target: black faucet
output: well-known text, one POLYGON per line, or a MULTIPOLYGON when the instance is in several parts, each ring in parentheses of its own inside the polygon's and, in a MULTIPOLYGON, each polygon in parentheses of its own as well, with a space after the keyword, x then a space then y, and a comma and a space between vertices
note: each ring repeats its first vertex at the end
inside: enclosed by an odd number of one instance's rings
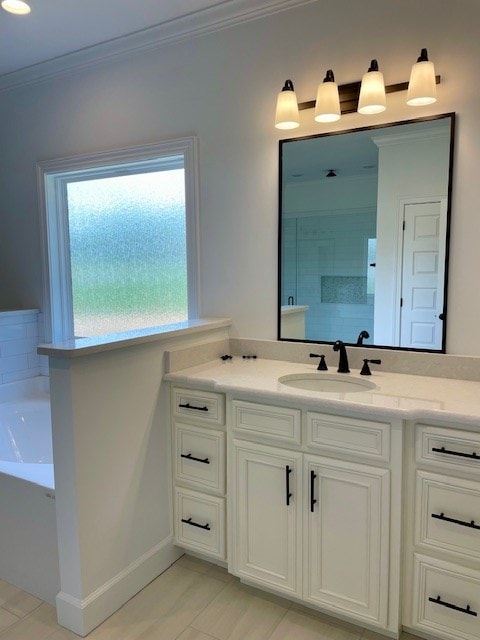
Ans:
POLYGON ((370 336, 368 332, 369 331, 363 330, 359 333, 357 340, 357 346, 361 346, 363 343, 363 339, 368 339, 370 336))
POLYGON ((339 373, 350 373, 347 354, 345 344, 341 340, 337 340, 333 345, 333 349, 335 352, 338 351, 340 352, 339 359, 339 365, 337 371, 339 373))

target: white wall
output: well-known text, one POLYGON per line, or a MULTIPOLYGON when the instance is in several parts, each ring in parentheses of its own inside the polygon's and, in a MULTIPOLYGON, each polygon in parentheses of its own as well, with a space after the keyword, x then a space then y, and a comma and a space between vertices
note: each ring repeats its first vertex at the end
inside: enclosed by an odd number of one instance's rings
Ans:
POLYGON ((228 328, 206 328, 200 332, 73 358, 50 357, 50 377, 60 589, 56 602, 59 622, 79 635, 87 634, 184 553, 173 545, 169 387, 161 381, 165 368, 165 350, 192 347, 203 341, 215 343, 212 348, 214 354, 219 340, 226 340, 228 328))
POLYGON ((402 294, 399 262, 402 243, 399 227, 403 214, 403 205, 406 200, 414 201, 429 198, 443 198, 447 201, 448 191, 450 132, 449 128, 442 127, 422 134, 416 140, 413 135, 409 139, 393 137, 379 140, 379 164, 377 230, 377 245, 375 279, 375 343, 386 345, 400 344, 400 315, 399 298, 402 294))
POLYGON ((357 210, 363 208, 376 208, 377 198, 377 186, 378 180, 376 174, 365 177, 354 176, 345 178, 338 177, 334 180, 324 178, 317 181, 308 181, 286 185, 284 193, 284 215, 302 214, 309 212, 313 213, 352 210, 357 210))
POLYGON ((313 124, 312 112, 302 112, 302 126, 295 133, 302 135, 451 111, 458 112, 458 130, 455 163, 447 348, 450 353, 480 355, 480 296, 472 295, 472 274, 479 273, 480 202, 480 128, 478 124, 480 89, 478 81, 480 4, 475 0, 363 0, 314 3, 193 40, 92 67, 39 84, 4 92, 0 101, 1 130, 0 199, 0 306, 42 307, 42 294, 35 161, 197 134, 200 141, 201 228, 202 257, 201 273, 203 313, 233 317, 235 335, 273 339, 276 335, 277 264, 278 139, 283 135, 272 126, 276 95, 287 77, 294 79, 299 101, 312 99, 326 69, 332 67, 340 84, 359 79, 373 57, 377 57, 388 84, 405 81, 421 47, 427 47, 443 79, 435 105, 414 110, 404 104, 405 94, 388 95, 388 110, 379 116, 346 115, 336 126, 313 124))

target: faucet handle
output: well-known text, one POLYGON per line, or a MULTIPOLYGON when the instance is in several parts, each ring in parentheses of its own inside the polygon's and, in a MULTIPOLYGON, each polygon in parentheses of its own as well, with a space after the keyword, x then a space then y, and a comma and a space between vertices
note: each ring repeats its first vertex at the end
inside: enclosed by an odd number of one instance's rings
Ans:
POLYGON ((371 375, 371 372, 369 367, 369 363, 374 364, 381 364, 381 360, 379 359, 363 359, 364 364, 360 372, 360 375, 371 375))
POLYGON ((317 368, 317 370, 325 371, 329 370, 328 369, 325 359, 325 355, 323 354, 317 354, 311 353, 309 354, 311 358, 315 357, 319 357, 320 359, 319 364, 317 368))

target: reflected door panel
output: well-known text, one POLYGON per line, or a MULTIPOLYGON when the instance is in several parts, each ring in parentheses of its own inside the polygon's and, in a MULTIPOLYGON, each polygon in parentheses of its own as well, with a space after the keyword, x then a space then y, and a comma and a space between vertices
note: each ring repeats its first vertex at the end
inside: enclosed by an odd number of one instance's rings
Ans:
POLYGON ((444 254, 446 223, 446 198, 441 198, 436 201, 406 204, 404 208, 404 230, 402 284, 402 297, 400 332, 400 346, 410 348, 441 349, 443 324, 440 316, 443 310, 444 254))

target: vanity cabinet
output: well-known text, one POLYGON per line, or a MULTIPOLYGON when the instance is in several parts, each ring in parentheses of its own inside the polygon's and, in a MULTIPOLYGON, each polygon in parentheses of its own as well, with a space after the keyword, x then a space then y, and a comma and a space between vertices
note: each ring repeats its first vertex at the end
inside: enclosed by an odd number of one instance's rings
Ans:
POLYGON ((323 606, 385 626, 387 622, 388 606, 389 540, 389 521, 390 501, 389 470, 355 463, 307 455, 304 463, 305 475, 304 492, 305 512, 304 551, 305 549, 303 599, 308 602, 323 606))
POLYGON ((216 560, 226 560, 225 512, 226 464, 225 437, 225 399, 223 395, 199 390, 174 387, 172 391, 172 421, 174 508, 174 526, 175 544, 216 560))
POLYGON ((301 596, 302 535, 302 454, 265 446, 235 440, 233 444, 235 477, 234 491, 235 515, 235 570, 237 575, 255 580, 264 585, 290 595, 301 596))
MULTIPOLYGON (((358 620, 374 628, 393 629, 398 622, 398 605, 390 594, 390 569, 398 568, 399 545, 395 538, 390 539, 391 491, 390 442, 391 423, 327 414, 234 399, 232 403, 230 490, 231 518, 231 567, 233 572, 246 581, 286 594, 329 612, 358 620)), ((395 491, 399 491, 400 479, 396 478, 395 491)))
POLYGON ((475 422, 478 386, 455 381, 438 382, 389 374, 380 376, 378 393, 338 398, 340 394, 282 393, 277 382, 287 369, 285 363, 238 361, 168 377, 176 386, 172 391, 173 440, 174 444, 175 542, 214 561, 225 560, 230 572, 249 584, 396 639, 402 629, 429 640, 480 640, 480 427, 475 422), (185 386, 210 388, 214 381, 221 394, 185 386), (415 387, 411 398, 406 392, 415 387))
POLYGON ((407 432, 413 453, 408 461, 410 466, 407 497, 414 510, 406 513, 407 523, 406 533, 407 543, 406 565, 405 623, 414 630, 446 639, 477 640, 480 636, 480 433, 464 429, 422 424, 411 424, 407 432))

